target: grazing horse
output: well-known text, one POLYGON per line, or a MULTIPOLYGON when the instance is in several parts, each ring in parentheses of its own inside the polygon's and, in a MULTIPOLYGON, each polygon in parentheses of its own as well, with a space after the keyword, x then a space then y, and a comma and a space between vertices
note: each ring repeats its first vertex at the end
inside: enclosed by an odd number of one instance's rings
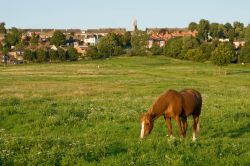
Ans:
POLYGON ((163 115, 167 124, 168 128, 168 134, 171 139, 172 135, 172 129, 171 118, 173 118, 176 122, 178 126, 179 131, 181 138, 185 137, 188 125, 187 122, 187 117, 192 114, 194 122, 193 127, 193 139, 191 140, 195 141, 199 130, 199 116, 201 112, 202 100, 201 94, 197 91, 193 89, 186 89, 179 92, 178 92, 174 90, 169 90, 159 96, 157 99, 146 113, 144 113, 141 119, 141 133, 140 137, 143 138, 149 134, 153 128, 153 124, 154 120, 163 115), (183 126, 182 128, 181 122, 182 120, 183 126))

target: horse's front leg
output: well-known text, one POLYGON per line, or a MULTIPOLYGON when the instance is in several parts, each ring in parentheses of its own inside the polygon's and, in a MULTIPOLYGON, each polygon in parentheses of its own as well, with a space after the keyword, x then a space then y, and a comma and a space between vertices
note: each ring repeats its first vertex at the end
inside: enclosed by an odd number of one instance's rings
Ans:
POLYGON ((171 118, 164 116, 166 122, 168 127, 168 135, 171 139, 173 137, 172 134, 172 129, 171 118))
POLYGON ((175 120, 178 126, 179 131, 181 138, 184 138, 184 133, 182 128, 181 121, 179 116, 177 116, 176 115, 175 120))

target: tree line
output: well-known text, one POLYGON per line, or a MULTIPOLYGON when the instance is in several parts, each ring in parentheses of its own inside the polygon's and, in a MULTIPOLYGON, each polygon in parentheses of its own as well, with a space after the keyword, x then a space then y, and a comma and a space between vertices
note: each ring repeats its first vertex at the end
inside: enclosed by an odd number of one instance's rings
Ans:
POLYGON ((3 53, 3 54, 7 54, 11 51, 13 46, 15 51, 22 51, 23 53, 23 58, 28 62, 54 62, 70 60, 70 61, 74 61, 78 60, 79 55, 74 47, 75 46, 62 47, 65 43, 66 42, 66 38, 64 34, 63 33, 59 31, 55 31, 52 36, 49 40, 50 45, 54 45, 57 47, 54 49, 49 49, 49 48, 45 46, 45 43, 41 41, 40 36, 34 33, 33 33, 30 38, 29 36, 25 36, 25 38, 22 38, 22 34, 23 32, 18 29, 14 27, 7 34, 7 30, 5 28, 5 23, 0 23, 0 34, 5 34, 4 44, 0 43, 0 51, 4 52, 3 53))
MULTIPOLYGON (((106 58, 126 54, 131 56, 162 55, 168 56, 173 58, 184 59, 201 62, 210 60, 215 64, 221 66, 231 63, 238 63, 236 62, 246 63, 250 63, 250 25, 245 27, 243 23, 237 21, 232 24, 230 23, 223 24, 217 23, 211 23, 207 20, 201 19, 198 23, 192 22, 188 25, 188 29, 192 31, 197 31, 198 35, 195 37, 189 36, 173 38, 167 41, 166 46, 161 47, 155 43, 151 48, 148 48, 148 40, 150 36, 147 32, 139 30, 132 32, 127 32, 124 34, 109 33, 108 35, 101 37, 97 45, 95 46, 89 46, 85 53, 87 58, 95 59, 106 58), (235 48, 233 44, 234 41, 245 41, 245 45, 243 47, 235 48), (226 42, 221 42, 220 39, 227 39, 226 42)), ((39 36, 33 33, 30 38, 21 40, 21 33, 17 28, 12 28, 8 34, 6 34, 5 45, 0 44, 0 50, 7 52, 13 45, 17 49, 24 49, 24 58, 29 61, 39 62, 73 60, 77 60, 79 55, 72 45, 65 50, 60 47, 65 43, 65 37, 63 33, 59 31, 55 31, 49 43, 58 47, 58 50, 44 50, 38 47, 39 43, 39 36), (27 46, 33 46, 37 48, 36 50, 27 49, 27 46)), ((1 22, 0 27, 0 33, 6 33, 5 24, 1 22)))
POLYGON ((202 19, 198 22, 200 23, 191 22, 188 27, 189 30, 198 32, 198 35, 195 37, 190 36, 173 38, 167 41, 166 47, 161 47, 155 43, 151 48, 148 48, 148 43, 149 35, 144 31, 137 30, 131 34, 127 34, 123 37, 115 34, 110 34, 102 38, 99 43, 96 47, 90 47, 87 51, 87 56, 94 58, 103 58, 120 55, 125 53, 132 56, 159 55, 165 55, 173 58, 184 59, 203 62, 210 60, 215 64, 219 66, 228 65, 226 64, 239 62, 250 63, 250 25, 245 27, 243 23, 237 21, 232 24, 228 23, 224 24, 214 23, 210 23, 208 20, 202 19), (245 41, 245 45, 243 47, 235 48, 233 44, 234 41, 245 41), (125 39, 126 37, 126 46, 121 41, 125 39), (221 38, 224 42, 219 41, 221 38))

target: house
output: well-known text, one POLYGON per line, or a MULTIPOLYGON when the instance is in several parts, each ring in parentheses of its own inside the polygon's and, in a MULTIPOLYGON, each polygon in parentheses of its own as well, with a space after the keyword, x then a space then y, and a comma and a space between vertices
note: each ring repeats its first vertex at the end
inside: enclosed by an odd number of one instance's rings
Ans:
POLYGON ((59 49, 54 45, 52 45, 50 49, 56 51, 59 49))
POLYGON ((82 54, 80 55, 85 55, 86 51, 86 48, 87 50, 88 46, 83 46, 77 45, 73 47, 76 49, 77 53, 82 54))
POLYGON ((87 46, 96 46, 99 41, 99 36, 97 35, 88 35, 84 40, 84 45, 87 46))
POLYGON ((235 48, 239 48, 244 46, 246 42, 244 41, 234 41, 233 43, 235 47, 235 48))
POLYGON ((146 31, 150 36, 149 40, 148 41, 148 48, 151 48, 153 44, 155 44, 161 47, 164 47, 166 45, 167 41, 173 38, 180 37, 191 36, 196 37, 198 33, 196 30, 194 31, 189 30, 184 28, 185 29, 171 28, 147 28, 146 31))
POLYGON ((219 42, 227 42, 231 41, 227 38, 225 39, 219 39, 219 42))
POLYGON ((83 32, 87 35, 92 35, 105 36, 109 33, 122 34, 126 33, 126 29, 124 28, 103 28, 99 29, 88 29, 85 31, 83 32))

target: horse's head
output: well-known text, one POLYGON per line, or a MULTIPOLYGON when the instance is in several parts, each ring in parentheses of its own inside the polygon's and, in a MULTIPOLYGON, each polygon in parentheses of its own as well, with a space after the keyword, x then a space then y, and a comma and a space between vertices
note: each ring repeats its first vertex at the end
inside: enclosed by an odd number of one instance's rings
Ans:
POLYGON ((141 139, 142 139, 149 134, 150 134, 150 133, 153 128, 153 120, 149 114, 146 113, 142 116, 141 121, 141 136, 140 134, 141 139))

